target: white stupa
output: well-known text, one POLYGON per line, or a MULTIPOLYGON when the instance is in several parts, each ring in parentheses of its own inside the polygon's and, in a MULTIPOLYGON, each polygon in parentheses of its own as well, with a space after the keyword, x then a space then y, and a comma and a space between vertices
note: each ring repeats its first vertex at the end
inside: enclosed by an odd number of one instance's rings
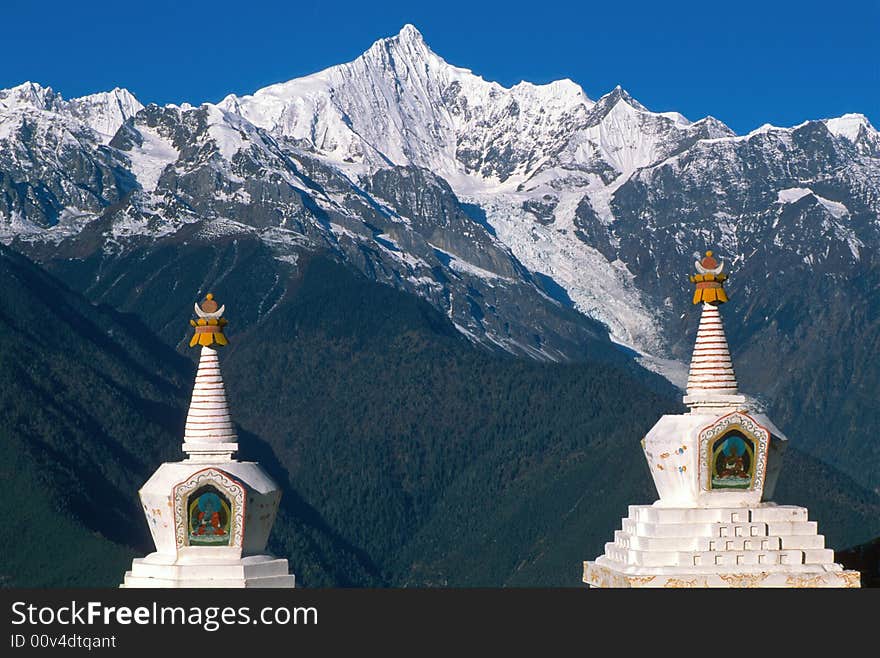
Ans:
POLYGON ((860 587, 860 572, 843 570, 804 507, 769 503, 779 471, 786 438, 764 414, 753 412, 739 391, 718 307, 726 301, 723 267, 709 253, 696 264, 694 303, 703 306, 684 399, 690 413, 663 416, 641 442, 660 499, 651 505, 633 505, 601 557, 584 563, 583 581, 594 587, 860 587))
POLYGON ((212 346, 228 344, 222 328, 228 323, 222 318, 223 310, 209 293, 204 302, 194 306, 198 321, 190 320, 196 331, 189 346, 201 346, 201 354, 185 428, 182 450, 188 455, 183 461, 163 464, 138 492, 157 552, 134 560, 121 586, 129 588, 166 587, 294 587, 294 576, 288 573, 287 559, 277 559, 264 553, 281 497, 280 489, 258 464, 232 459, 238 449, 237 436, 228 408, 217 352, 212 346))

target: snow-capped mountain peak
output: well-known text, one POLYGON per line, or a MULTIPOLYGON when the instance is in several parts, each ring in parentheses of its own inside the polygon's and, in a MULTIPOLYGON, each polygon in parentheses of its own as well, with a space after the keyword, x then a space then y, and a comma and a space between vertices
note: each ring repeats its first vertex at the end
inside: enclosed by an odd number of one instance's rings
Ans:
POLYGON ((398 39, 424 42, 423 34, 411 23, 406 23, 401 29, 397 37, 392 37, 398 39))
POLYGON ((10 111, 27 109, 50 110, 55 109, 60 98, 51 87, 44 87, 35 82, 27 81, 12 88, 0 90, 0 111, 10 111))
POLYGON ((851 141, 855 141, 863 130, 877 132, 864 114, 858 113, 848 113, 839 117, 823 120, 826 126, 833 135, 845 137, 851 141))
POLYGON ((143 106, 129 91, 117 87, 111 91, 93 94, 65 101, 62 96, 50 87, 44 87, 37 83, 29 81, 8 89, 0 90, 0 124, 5 124, 7 133, 12 131, 20 122, 22 116, 32 112, 49 112, 62 121, 72 119, 70 128, 76 132, 84 124, 96 133, 97 141, 104 144, 108 143, 124 121, 138 112, 143 106))
POLYGON ((416 28, 407 24, 398 35, 378 40, 359 58, 312 75, 271 86, 244 97, 227 96, 221 106, 278 135, 308 142, 321 154, 337 162, 363 165, 369 171, 389 164, 418 165, 435 171, 452 181, 524 179, 551 151, 558 149, 570 129, 593 104, 578 85, 567 79, 540 86, 525 81, 510 88, 483 79, 467 69, 453 66, 429 48, 416 28))
POLYGON ((125 89, 117 87, 110 91, 98 93, 72 99, 66 102, 66 109, 68 113, 83 121, 99 134, 103 143, 108 143, 122 124, 129 118, 134 115, 144 107, 132 93, 125 89))
POLYGON ((403 59, 409 59, 413 61, 426 61, 436 57, 440 59, 427 45, 421 32, 412 24, 405 24, 398 34, 389 37, 381 38, 374 42, 361 57, 381 57, 383 53, 390 53, 403 59))
POLYGON ((836 118, 826 119, 823 122, 826 128, 834 135, 845 139, 852 143, 861 154, 880 158, 880 135, 864 114, 856 113, 848 113, 836 118))
POLYGON ((620 103, 624 103, 632 109, 637 111, 648 112, 647 108, 633 98, 621 85, 617 85, 613 90, 600 98, 597 102, 594 111, 597 115, 605 115, 620 103))

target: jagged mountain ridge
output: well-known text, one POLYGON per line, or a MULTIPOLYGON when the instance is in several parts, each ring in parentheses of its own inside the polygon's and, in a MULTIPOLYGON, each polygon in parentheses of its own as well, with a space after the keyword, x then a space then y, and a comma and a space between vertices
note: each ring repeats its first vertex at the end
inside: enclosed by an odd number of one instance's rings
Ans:
MULTIPOLYGON (((125 119, 108 144, 82 119, 80 132, 66 128, 78 119, 44 110, 37 124, 65 125, 64 149, 33 131, 6 131, 0 146, 0 219, 6 239, 64 275, 77 258, 96 280, 81 285, 106 292, 110 283, 97 281, 134 253, 144 254, 155 241, 222 240, 253 236, 269 246, 282 266, 293 266, 306 251, 325 250, 365 275, 426 298, 475 342, 542 359, 578 358, 607 352, 603 329, 584 316, 604 322, 613 339, 642 353, 644 362, 675 380, 690 347, 685 327, 692 327, 686 279, 696 250, 712 246, 733 265, 734 320, 729 328, 744 390, 759 390, 766 370, 777 371, 833 348, 827 342, 789 348, 797 331, 827 336, 826 323, 843 321, 870 342, 877 331, 870 314, 839 318, 820 310, 824 300, 799 283, 815 277, 844 297, 841 309, 871 300, 877 257, 880 187, 878 134, 864 115, 851 114, 780 129, 767 125, 740 137, 711 116, 694 123, 674 112, 651 112, 619 87, 594 102, 572 81, 505 88, 445 62, 428 48, 416 29, 408 25, 396 36, 380 40, 356 61, 213 105, 148 107, 125 119)), ((790 408, 794 381, 772 386, 782 408, 790 408)), ((7 121, 20 110, 0 107, 0 127, 7 121)), ((850 413, 866 418, 864 402, 850 413)))
POLYGON ((392 164, 425 167, 447 178, 457 191, 466 193, 469 183, 480 190, 490 183, 497 190, 514 190, 551 165, 584 169, 631 171, 676 151, 699 136, 710 137, 734 134, 712 117, 693 124, 677 113, 652 114, 619 87, 596 102, 589 99, 580 86, 568 79, 541 85, 522 82, 509 89, 475 75, 469 70, 450 65, 427 46, 417 29, 408 24, 395 37, 379 40, 358 59, 306 77, 267 87, 247 97, 228 96, 218 105, 277 135, 302 141, 328 159, 369 171, 392 164), (658 122, 669 134, 660 139, 650 140, 643 125, 658 122))
MULTIPOLYGON (((769 144, 768 134, 785 138, 810 126, 824 149, 856 152, 845 156, 853 162, 867 161, 866 174, 849 182, 868 183, 866 191, 853 184, 843 185, 829 201, 839 204, 849 196, 866 196, 870 212, 877 213, 876 161, 880 136, 863 115, 850 114, 785 130, 766 125, 741 138, 712 116, 693 123, 675 112, 652 113, 619 87, 594 103, 571 80, 537 86, 525 83, 506 89, 450 64, 431 51, 415 28, 407 25, 397 36, 378 41, 359 59, 306 77, 271 86, 244 97, 229 96, 219 104, 276 135, 297 139, 357 180, 389 164, 425 167, 444 176, 459 196, 482 207, 497 235, 527 267, 559 282, 580 310, 607 323, 616 339, 643 351, 667 357, 669 340, 655 322, 670 296, 657 297, 632 280, 641 270, 630 261, 639 256, 621 253, 617 232, 608 228, 618 220, 617 191, 641 171, 698 150, 709 163, 726 144, 769 144), (613 300, 627 298, 625 307, 613 300)), ((778 193, 808 183, 830 163, 815 161, 809 170, 759 181, 778 193)), ((726 239, 722 245, 732 257, 744 257, 736 242, 726 239)), ((775 161, 784 165, 790 154, 773 148, 775 161)), ((773 209, 776 194, 762 201, 761 211, 773 209)), ((694 249, 692 244, 678 244, 678 251, 694 249)), ((627 231, 643 232, 645 227, 625 226, 627 231)), ((655 272, 670 272, 670 267, 658 264, 655 272)), ((735 179, 744 173, 741 168, 728 173, 735 179)), ((738 215, 728 212, 727 219, 737 221, 738 215)), ((703 167, 692 158, 695 172, 703 167)), ((851 241, 840 233, 834 238, 851 241)))
POLYGON ((409 24, 395 37, 379 40, 358 59, 306 77, 261 89, 252 96, 228 96, 218 106, 240 115, 271 133, 303 141, 333 161, 364 165, 366 169, 380 168, 388 164, 424 166, 449 179, 468 173, 501 181, 526 177, 548 153, 560 148, 566 137, 565 125, 584 120, 594 103, 570 79, 539 86, 524 82, 509 89, 471 74, 469 70, 451 66, 427 47, 420 33, 409 24))
POLYGON ((14 126, 6 124, 6 120, 17 113, 20 117, 41 112, 47 112, 83 122, 96 133, 98 142, 108 143, 121 125, 129 118, 135 115, 143 106, 130 91, 116 87, 111 91, 92 94, 66 101, 50 87, 44 87, 32 82, 26 82, 16 87, 0 91, 0 111, 4 116, 1 135, 14 129, 14 126))
MULTIPOLYGON (((397 36, 379 40, 358 59, 309 76, 268 87, 246 97, 229 96, 215 106, 165 108, 182 116, 207 111, 210 117, 202 126, 224 160, 230 161, 245 144, 240 135, 268 134, 284 154, 306 153, 337 171, 342 186, 368 187, 370 178, 391 166, 415 166, 431 170, 447 181, 460 200, 479 206, 493 232, 524 266, 561 286, 576 308, 608 325, 615 339, 648 354, 670 356, 669 341, 655 317, 664 311, 667 297, 658 299, 633 280, 638 269, 618 251, 615 231, 608 229, 620 214, 613 205, 618 189, 643 168, 651 167, 713 140, 739 140, 794 130, 763 127, 742 139, 712 117, 693 123, 674 112, 652 113, 619 87, 594 103, 575 83, 565 80, 545 85, 520 84, 508 89, 451 65, 432 52, 414 26, 407 25, 397 36)), ((128 168, 145 192, 156 192, 159 176, 168 165, 177 163, 181 152, 146 130, 143 148, 136 149, 128 168)), ((823 122, 831 142, 852 142, 860 156, 876 155, 880 138, 864 117, 847 115, 823 122)), ((179 213, 168 213, 150 229, 165 234, 179 227, 179 213)), ((95 211, 96 204, 74 199, 68 216, 95 211)), ((284 182, 309 192, 311 187, 294 173, 284 182)), ((248 194, 220 191, 248 203, 252 202, 248 194)), ((128 215, 121 233, 137 231, 128 215)), ((9 215, 20 222, 31 214, 20 211, 9 215)), ((108 193, 104 203, 112 206, 118 199, 108 193)), ((486 270, 466 254, 462 260, 486 270)), ((461 325, 479 335, 482 327, 461 325)), ((18 225, 6 233, 23 233, 18 225)), ((382 191, 372 187, 381 204, 382 191)))
POLYGON ((40 177, 54 182, 49 190, 10 185, 8 230, 24 250, 37 254, 44 242, 52 243, 51 258, 64 254, 112 259, 142 242, 178 232, 186 224, 208 222, 200 236, 257 235, 273 246, 280 261, 295 263, 299 249, 328 250, 371 277, 427 298, 446 312, 463 332, 477 342, 538 358, 557 360, 585 352, 590 344, 614 358, 604 328, 554 300, 540 280, 534 278, 486 228, 467 214, 444 179, 415 168, 395 167, 376 173, 384 189, 365 183, 363 189, 309 153, 278 140, 239 117, 210 105, 199 108, 150 106, 122 124, 108 146, 90 146, 87 126, 74 133, 66 113, 52 123, 66 140, 63 147, 22 130, 6 162, 13 173, 25 178, 33 163, 19 161, 18 152, 34 153, 31 142, 61 155, 65 162, 47 156, 38 159, 53 172, 40 177), (528 305, 528 314, 545 320, 534 324, 505 310, 528 305), (68 167, 81 160, 86 175, 72 179, 68 167), (28 230, 20 230, 19 216, 36 216, 28 230))

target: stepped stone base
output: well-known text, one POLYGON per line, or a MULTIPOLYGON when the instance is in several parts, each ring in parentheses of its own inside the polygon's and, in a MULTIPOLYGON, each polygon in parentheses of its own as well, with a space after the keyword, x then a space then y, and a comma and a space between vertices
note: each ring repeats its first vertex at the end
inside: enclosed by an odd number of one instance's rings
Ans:
POLYGON ((249 556, 233 561, 226 560, 206 561, 202 559, 197 563, 175 561, 175 556, 153 553, 144 558, 133 559, 132 569, 125 574, 122 588, 293 588, 295 584, 295 576, 288 573, 288 564, 286 559, 278 559, 268 555, 249 556))
POLYGON ((583 581, 593 587, 860 587, 860 573, 846 570, 834 562, 834 551, 824 547, 824 536, 817 534, 817 523, 808 520, 807 508, 764 503, 753 507, 725 508, 670 508, 646 505, 632 505, 614 541, 606 544, 605 553, 594 561, 585 562, 583 581))

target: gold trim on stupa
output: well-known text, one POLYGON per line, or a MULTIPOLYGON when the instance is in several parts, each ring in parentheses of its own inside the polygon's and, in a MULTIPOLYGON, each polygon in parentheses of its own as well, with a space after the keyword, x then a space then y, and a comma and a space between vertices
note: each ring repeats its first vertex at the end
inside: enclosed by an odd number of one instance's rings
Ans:
POLYGON ((696 284, 693 300, 693 304, 708 303, 717 305, 729 301, 723 286, 723 282, 727 280, 727 275, 723 273, 724 263, 718 263, 713 256, 713 251, 706 251, 703 259, 695 262, 696 274, 689 277, 690 282, 696 284))
POLYGON ((229 323, 222 316, 226 306, 219 306, 212 293, 208 293, 201 304, 197 303, 193 307, 198 320, 190 320, 190 324, 196 330, 189 344, 190 348, 198 345, 206 347, 217 345, 224 346, 229 343, 222 330, 229 323))

